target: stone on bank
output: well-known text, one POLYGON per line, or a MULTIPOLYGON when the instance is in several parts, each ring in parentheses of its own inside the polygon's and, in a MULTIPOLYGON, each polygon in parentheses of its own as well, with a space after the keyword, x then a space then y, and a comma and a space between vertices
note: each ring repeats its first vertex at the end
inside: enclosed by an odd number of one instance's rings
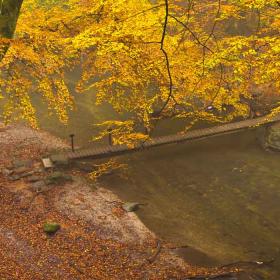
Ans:
POLYGON ((280 122, 276 122, 278 123, 273 124, 266 129, 266 131, 264 139, 264 146, 266 149, 279 150, 280 152, 280 122))
POLYGON ((43 225, 43 229, 45 233, 49 234, 53 234, 57 232, 60 228, 60 225, 58 223, 48 222, 50 223, 46 223, 43 225))

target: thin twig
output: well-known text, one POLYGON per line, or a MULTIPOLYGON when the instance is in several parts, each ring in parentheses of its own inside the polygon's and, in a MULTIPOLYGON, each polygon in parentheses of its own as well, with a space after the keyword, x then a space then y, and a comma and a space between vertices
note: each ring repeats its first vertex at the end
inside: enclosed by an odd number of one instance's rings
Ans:
POLYGON ((120 20, 117 21, 119 22, 123 22, 129 19, 134 18, 139 15, 143 14, 147 12, 155 9, 158 8, 165 6, 165 4, 159 4, 161 5, 157 5, 150 8, 134 14, 130 16, 120 20))
POLYGON ((213 35, 217 24, 217 19, 220 15, 221 9, 221 0, 218 0, 218 7, 214 21, 211 31, 209 35, 206 40, 205 40, 203 44, 206 45, 209 40, 213 35))
POLYGON ((272 264, 274 261, 274 259, 270 259, 272 260, 264 261, 240 261, 232 263, 227 264, 219 267, 221 269, 232 267, 237 267, 238 269, 238 266, 248 266, 252 265, 257 266, 266 266, 272 264))
POLYGON ((147 260, 150 264, 154 262, 159 254, 161 250, 161 242, 159 239, 157 242, 157 247, 155 253, 148 259, 147 260))
POLYGON ((207 280, 226 278, 230 277, 234 275, 235 274, 231 273, 225 272, 227 273, 221 273, 210 275, 201 275, 189 277, 184 279, 185 280, 207 280))
POLYGON ((187 25, 177 18, 176 16, 169 14, 169 16, 175 20, 177 22, 183 26, 192 36, 198 44, 212 53, 214 52, 209 48, 209 47, 204 44, 206 43, 202 43, 198 37, 188 26, 189 25, 187 25))

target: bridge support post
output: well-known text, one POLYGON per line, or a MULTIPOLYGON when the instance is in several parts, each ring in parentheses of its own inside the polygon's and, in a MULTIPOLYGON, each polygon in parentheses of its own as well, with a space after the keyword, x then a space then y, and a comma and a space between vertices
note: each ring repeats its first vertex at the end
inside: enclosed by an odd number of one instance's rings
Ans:
POLYGON ((108 142, 111 147, 113 144, 112 132, 112 128, 109 128, 108 131, 108 142))
POLYGON ((71 148, 73 153, 75 151, 74 146, 74 137, 75 135, 74 134, 70 134, 71 142, 71 148))

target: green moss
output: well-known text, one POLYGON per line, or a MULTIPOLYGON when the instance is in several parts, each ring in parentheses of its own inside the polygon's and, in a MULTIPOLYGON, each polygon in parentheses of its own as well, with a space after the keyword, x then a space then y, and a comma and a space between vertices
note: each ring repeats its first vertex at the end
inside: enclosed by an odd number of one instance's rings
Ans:
POLYGON ((44 232, 49 234, 53 234, 55 233, 60 229, 60 225, 58 223, 48 222, 44 224, 43 227, 44 232))
POLYGON ((58 171, 56 171, 46 177, 45 182, 47 185, 56 184, 62 184, 66 182, 72 181, 72 176, 68 175, 58 171))

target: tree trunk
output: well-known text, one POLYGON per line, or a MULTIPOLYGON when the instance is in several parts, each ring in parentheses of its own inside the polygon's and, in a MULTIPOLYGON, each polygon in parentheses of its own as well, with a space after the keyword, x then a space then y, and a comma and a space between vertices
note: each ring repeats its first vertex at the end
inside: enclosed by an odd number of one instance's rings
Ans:
MULTIPOLYGON (((11 39, 13 37, 17 22, 19 14, 23 0, 0 0, 0 39, 3 38, 11 39)), ((8 44, 4 44, 4 48, 0 50, 0 61, 4 56, 6 52, 8 49, 8 44)))

